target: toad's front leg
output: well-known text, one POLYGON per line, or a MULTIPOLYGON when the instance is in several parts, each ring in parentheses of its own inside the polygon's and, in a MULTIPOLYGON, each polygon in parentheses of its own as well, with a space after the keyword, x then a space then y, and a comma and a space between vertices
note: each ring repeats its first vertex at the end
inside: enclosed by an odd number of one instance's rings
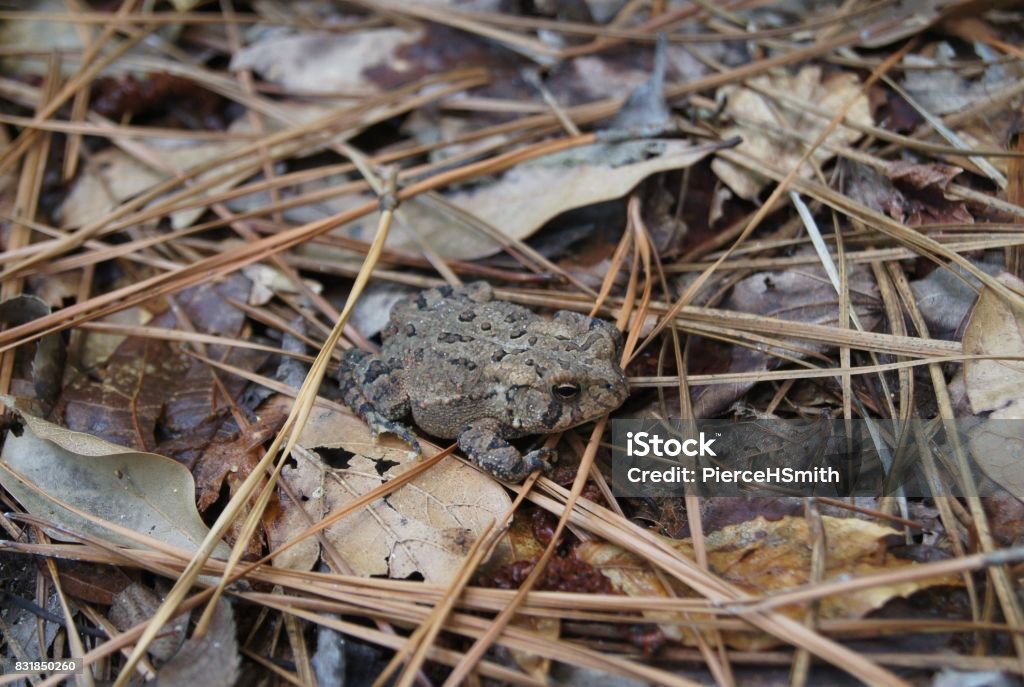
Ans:
POLYGON ((520 482, 536 469, 550 470, 548 459, 553 457, 555 453, 552 449, 543 448, 532 451, 524 455, 500 435, 501 426, 499 422, 489 419, 474 421, 458 437, 459 448, 475 463, 488 472, 503 480, 514 482, 520 482))
POLYGON ((353 348, 348 350, 343 357, 338 378, 343 402, 369 425, 375 440, 381 433, 390 433, 407 442, 418 455, 421 448, 410 428, 396 421, 409 414, 409 400, 402 386, 383 362, 375 356, 362 350, 353 348))

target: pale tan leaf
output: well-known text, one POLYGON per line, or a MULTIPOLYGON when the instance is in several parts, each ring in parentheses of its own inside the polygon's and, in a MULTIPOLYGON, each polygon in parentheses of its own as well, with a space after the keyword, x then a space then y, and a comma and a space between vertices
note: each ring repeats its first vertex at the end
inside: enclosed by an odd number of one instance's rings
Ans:
POLYGON ((398 28, 384 28, 336 34, 308 32, 299 33, 265 32, 263 36, 234 55, 230 68, 234 70, 252 69, 267 80, 295 91, 368 93, 380 90, 365 73, 373 67, 386 68, 400 74, 413 68, 415 64, 396 55, 401 48, 413 45, 423 37, 423 31, 398 28))
MULTIPOLYGON (((773 522, 761 517, 725 527, 706 536, 705 542, 711 571, 736 587, 753 595, 765 595, 810 583, 812 541, 807 519, 787 516, 773 522)), ((824 516, 826 546, 825 580, 847 577, 855 578, 914 565, 911 561, 884 554, 884 538, 898 534, 895 530, 856 518, 835 518, 824 516)), ((576 554, 600 570, 621 591, 631 596, 668 596, 663 586, 643 561, 613 545, 594 542, 583 542, 576 554)), ((955 578, 939 577, 878 586, 822 599, 818 611, 821 618, 859 618, 892 600, 935 585, 959 584, 955 578)), ((765 635, 725 632, 722 638, 735 648, 761 649, 778 644, 778 640, 765 635)), ((646 616, 658 622, 668 637, 680 637, 680 626, 664 624, 667 614, 651 613, 646 616)), ((666 539, 665 542, 693 559, 692 541, 666 539)), ((804 607, 782 606, 778 611, 793 618, 803 618, 804 607)), ((681 596, 694 596, 691 591, 680 586, 675 592, 681 596)), ((685 631, 682 639, 689 644, 694 638, 685 631)))
MULTIPOLYGON (((743 140, 738 149, 745 154, 768 162, 786 173, 797 164, 805 151, 805 143, 801 140, 773 132, 780 129, 791 130, 804 137, 817 137, 829 123, 823 118, 797 111, 748 88, 730 86, 723 89, 727 96, 726 112, 736 118, 737 124, 722 132, 722 138, 740 136, 743 140)), ((838 112, 852 97, 857 101, 847 115, 848 120, 865 125, 874 125, 867 97, 860 93, 859 78, 852 72, 836 74, 823 81, 821 67, 810 66, 802 69, 795 76, 783 73, 763 76, 753 79, 751 83, 771 93, 778 92, 785 93, 809 102, 830 113, 838 112)), ((738 196, 754 201, 768 180, 717 157, 712 163, 712 169, 738 196)), ((825 141, 830 144, 845 145, 857 141, 862 135, 853 129, 838 127, 825 141)), ((810 158, 819 165, 832 158, 835 154, 820 146, 810 158)), ((814 168, 806 162, 799 172, 803 178, 812 178, 814 168)))
MULTIPOLYGON (((133 156, 119 148, 109 148, 91 156, 59 210, 62 227, 78 227, 103 218, 125 201, 178 174, 225 156, 247 143, 236 139, 222 142, 190 142, 143 139, 138 142, 138 148, 147 147, 149 159, 133 156)), ((206 191, 213 194, 230 189, 252 175, 253 162, 245 158, 227 162, 196 177, 196 184, 211 177, 231 176, 206 191)), ((309 104, 301 107, 279 104, 275 108, 298 124, 322 116, 326 108, 309 104)), ((170 213, 171 224, 174 229, 189 226, 206 211, 206 207, 194 207, 170 213)), ((276 156, 294 153, 306 145, 300 141, 291 141, 268 148, 268 154, 276 156)), ((254 133, 250 118, 241 117, 228 128, 230 133, 254 133)), ((272 131, 281 127, 275 120, 267 120, 272 131)))
MULTIPOLYGON (((1020 420, 1024 420, 1024 363, 1020 360, 965 360, 964 379, 968 398, 973 412, 987 415, 982 422, 969 430, 971 455, 989 478, 1018 498, 1024 493, 1024 444, 1019 431, 1020 420)), ((963 343, 965 355, 1024 356, 1024 313, 987 288, 982 290, 964 333, 963 343)), ((1012 288, 1022 289, 1024 282, 1004 272, 998 279, 1012 288)))
MULTIPOLYGON (((21 412, 24 425, 21 435, 9 434, 0 457, 0 482, 28 512, 78 532, 89 534, 118 545, 138 548, 140 544, 90 521, 54 503, 31 489, 2 467, 13 469, 44 492, 94 516, 188 551, 195 551, 209 532, 195 508, 195 487, 191 474, 183 465, 160 455, 130 450, 84 433, 74 432, 21 412)), ((222 543, 214 554, 225 558, 229 550, 222 543)), ((66 535, 53 532, 54 538, 65 539, 66 535)))
MULTIPOLYGON (((689 167, 708 155, 716 145, 696 145, 680 140, 647 140, 612 144, 596 144, 549 156, 512 168, 496 182, 448 195, 447 200, 462 210, 491 225, 511 239, 525 239, 563 212, 624 196, 645 178, 659 172, 689 167)), ((391 248, 419 252, 420 240, 448 259, 473 260, 499 253, 502 245, 473 228, 469 222, 424 199, 415 198, 401 207, 409 226, 415 227, 419 240, 402 230, 393 231, 387 244, 391 248)), ((372 222, 361 222, 343 229, 349 236, 368 241, 376 229, 372 222)))
MULTIPOLYGON (((1024 419, 1024 362, 1008 360, 966 360, 965 365, 965 378, 968 396, 974 413, 990 413, 990 417, 996 419, 1024 419)), ((963 344, 965 355, 1024 356, 1024 313, 986 287, 981 293, 964 333, 963 344)), ((998 279, 1006 285, 1019 290, 1024 289, 1024 282, 1004 272, 998 279)))
MULTIPOLYGON (((447 458, 421 476, 386 497, 326 528, 326 536, 356 575, 404 578, 419 572, 428 582, 447 583, 458 571, 467 551, 485 526, 505 512, 511 503, 505 490, 491 478, 453 458, 447 458)), ((375 445, 365 425, 347 413, 317 408, 311 416, 298 443, 313 449, 341 466, 331 468, 306 450, 295 454, 297 465, 283 470, 283 478, 300 494, 306 511, 314 522, 415 465, 403 443, 388 438, 375 445)), ((307 521, 288 498, 282 498, 282 512, 269 529, 272 546, 278 547, 307 526, 307 521)), ((304 550, 275 560, 280 565, 308 568, 316 561, 316 544, 305 544, 304 550)), ((429 455, 431 448, 424 443, 424 452, 429 455)))

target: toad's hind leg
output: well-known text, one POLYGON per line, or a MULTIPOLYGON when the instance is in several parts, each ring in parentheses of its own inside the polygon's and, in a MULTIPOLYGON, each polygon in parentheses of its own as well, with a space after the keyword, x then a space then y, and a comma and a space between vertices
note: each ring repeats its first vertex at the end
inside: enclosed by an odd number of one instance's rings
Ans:
POLYGON ((347 351, 343 357, 338 378, 343 402, 368 424, 375 439, 381 434, 390 433, 407 442, 416 453, 420 453, 420 446, 415 436, 407 426, 396 421, 409 414, 409 400, 404 390, 388 373, 386 365, 375 356, 362 350, 353 348, 347 351))
POLYGON ((500 425, 492 420, 482 420, 470 424, 458 437, 459 448, 468 455, 474 463, 500 479, 512 482, 521 482, 537 468, 546 471, 550 469, 548 459, 554 457, 554 451, 545 448, 537 449, 524 455, 499 435, 500 425))

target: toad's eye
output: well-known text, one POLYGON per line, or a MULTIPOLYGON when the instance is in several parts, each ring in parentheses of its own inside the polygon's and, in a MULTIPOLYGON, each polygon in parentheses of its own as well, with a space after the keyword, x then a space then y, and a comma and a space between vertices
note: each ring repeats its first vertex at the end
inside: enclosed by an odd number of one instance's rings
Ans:
POLYGON ((562 383, 555 384, 551 387, 551 391, 554 396, 562 400, 571 400, 575 398, 579 395, 581 388, 577 383, 564 382, 562 383))

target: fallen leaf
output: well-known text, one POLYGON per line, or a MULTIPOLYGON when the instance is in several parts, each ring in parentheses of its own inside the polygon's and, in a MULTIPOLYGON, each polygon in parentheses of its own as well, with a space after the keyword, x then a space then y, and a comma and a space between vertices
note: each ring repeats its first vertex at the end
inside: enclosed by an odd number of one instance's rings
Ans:
MULTIPOLYGON (((28 487, 22 480, 82 511, 192 553, 210 532, 199 517, 194 504, 194 483, 189 470, 169 458, 116 445, 90 435, 71 431, 20 411, 23 424, 22 434, 9 433, 0 456, 0 482, 28 512, 76 532, 87 534, 120 546, 139 548, 138 543, 97 524, 57 504, 28 487)), ((222 543, 214 553, 225 558, 229 551, 222 543)), ((54 539, 66 540, 68 535, 52 532, 54 539)))
MULTIPOLYGON (((973 412, 985 417, 968 430, 971 457, 994 483, 1016 498, 1024 501, 1024 439, 1021 435, 1019 420, 1024 420, 1024 360, 964 360, 964 379, 968 398, 973 412)), ((1016 357, 1024 357, 1024 311, 1014 304, 1009 303, 986 287, 981 292, 964 334, 963 345, 965 354, 1016 357)), ((1024 287, 1024 282, 1006 272, 997 277, 1002 283, 1019 292, 1024 287)))
MULTIPOLYGON (((61 52, 67 53, 81 51, 83 47, 81 37, 73 24, 65 22, 35 21, 28 17, 13 21, 0 22, 0 43, 14 55, 21 51, 33 51, 37 50, 61 52)), ((44 63, 32 58, 6 58, 0 61, 0 66, 5 74, 40 74, 45 72, 46 67, 44 63)), ((19 3, 23 10, 31 10, 42 13, 66 11, 67 7, 62 0, 35 0, 29 3, 19 3)))
MULTIPOLYGON (((34 343, 35 351, 32 358, 30 374, 35 394, 34 400, 42 410, 42 415, 47 415, 56 403, 62 387, 66 353, 64 341, 60 333, 45 335, 34 343)), ((0 303, 0 324, 19 325, 50 314, 51 310, 47 304, 35 296, 21 295, 9 299, 0 303)))
MULTIPOLYGON (((109 619, 116 629, 123 632, 155 615, 162 602, 160 595, 148 586, 135 582, 123 589, 114 597, 109 614, 109 619)), ((161 661, 166 661, 178 652, 186 638, 191 613, 187 612, 173 618, 163 629, 159 636, 149 645, 148 652, 152 657, 161 661)))
MULTIPOLYGON (((381 575, 402 579, 418 573, 428 582, 447 583, 456 575, 469 548, 487 524, 505 513, 511 502, 506 492, 496 481, 450 456, 413 481, 325 529, 325 535, 355 574, 364 576, 381 575)), ((302 505, 313 523, 412 467, 408 450, 400 441, 389 439, 375 445, 365 424, 348 413, 318 408, 313 411, 299 440, 299 446, 315 448, 319 455, 303 449, 293 455, 297 465, 283 469, 282 478, 299 494, 302 505)), ((280 514, 268 528, 272 548, 279 547, 310 524, 295 504, 282 492, 280 514)), ((317 560, 318 545, 312 537, 274 560, 277 565, 308 570, 317 560)), ((429 456, 430 448, 424 443, 424 452, 429 456)))
MULTIPOLYGON (((988 413, 992 419, 1024 419, 1024 360, 965 360, 965 378, 969 400, 975 413, 988 413)), ((1016 357, 1024 356, 1024 311, 1000 297, 990 289, 984 288, 981 293, 964 333, 963 346, 965 354, 1016 357)), ((1017 291, 1024 290, 1024 282, 1005 272, 998 277, 999 281, 1017 291)))
POLYGON ((886 166, 884 175, 868 166, 847 162, 843 166, 843 190, 852 198, 909 226, 943 223, 973 223, 974 219, 963 201, 946 199, 944 190, 952 179, 963 170, 957 167, 935 164, 914 164, 902 162, 891 163, 886 166))
MULTIPOLYGON (((725 112, 736 119, 737 123, 721 132, 723 140, 739 135, 744 140, 736 149, 754 158, 771 162, 774 167, 786 172, 795 167, 805 152, 805 141, 774 133, 772 129, 785 128, 812 139, 825 130, 829 120, 797 111, 784 102, 776 102, 748 88, 729 86, 722 89, 727 98, 725 112)), ((851 72, 834 74, 823 80, 820 67, 805 67, 796 75, 776 74, 757 77, 750 82, 770 92, 784 92, 816 105, 831 115, 837 112, 852 98, 856 99, 847 115, 848 120, 864 125, 873 125, 867 96, 862 93, 859 78, 851 72)), ((769 180, 717 157, 712 163, 712 170, 740 197, 754 202, 769 180)), ((809 162, 821 165, 835 155, 820 145, 799 171, 801 178, 811 179, 814 167, 809 162)), ((832 145, 849 145, 860 139, 863 134, 850 128, 838 127, 825 141, 832 145)))
MULTIPOLYGON (((743 592, 761 596, 806 585, 810 581, 812 538, 806 518, 787 516, 773 522, 760 517, 737 525, 730 525, 705 536, 710 571, 743 592)), ((860 519, 823 516, 826 544, 825 580, 857 578, 916 565, 912 562, 885 554, 884 538, 900 534, 895 530, 860 519)), ((614 545, 593 541, 580 543, 577 554, 611 579, 616 588, 631 596, 667 596, 666 590, 644 561, 614 545)), ((826 619, 859 619, 894 598, 908 596, 920 590, 939 585, 959 585, 959 578, 948 576, 877 586, 820 599, 818 617, 826 619)), ((779 640, 766 635, 723 631, 723 640, 737 649, 760 650, 779 645, 779 640)), ((657 621, 667 636, 693 643, 694 638, 680 629, 686 625, 664 623, 666 613, 644 615, 657 621)), ((692 560, 693 556, 692 541, 664 539, 666 543, 692 560)), ((781 606, 776 611, 796 619, 803 619, 805 609, 801 606, 781 606)), ((680 585, 678 595, 693 596, 693 592, 680 585)))
POLYGON ((235 436, 209 442, 196 461, 193 471, 196 482, 197 508, 204 513, 220 497, 223 486, 227 485, 229 495, 233 496, 258 462, 264 452, 263 443, 272 438, 283 425, 294 401, 286 396, 276 395, 260 405, 256 420, 235 436))
MULTIPOLYGON (((83 369, 90 370, 105 365, 115 353, 120 345, 128 338, 126 335, 86 330, 81 330, 81 345, 79 350, 78 365, 83 369)), ((143 307, 139 306, 116 311, 97 319, 98 322, 131 326, 142 326, 148 324, 153 316, 153 312, 143 307)))
MULTIPOLYGON (((529 518, 524 517, 520 514, 514 518, 507 537, 508 546, 503 548, 486 561, 486 568, 494 571, 500 566, 514 565, 519 561, 536 561, 542 555, 544 547, 536 538, 529 518)), ((561 631, 561 619, 518 614, 511 619, 513 625, 555 640, 559 638, 561 631)), ((550 669, 550 659, 533 653, 521 651, 511 651, 511 656, 521 670, 540 681, 544 681, 550 669)))
MULTIPOLYGON (((402 27, 364 28, 358 31, 263 31, 249 45, 234 55, 230 68, 234 70, 251 69, 268 81, 276 82, 291 91, 341 94, 354 96, 378 93, 404 86, 418 79, 471 65, 487 68, 491 83, 479 88, 477 94, 504 98, 523 97, 519 68, 527 61, 510 51, 495 48, 494 44, 464 31, 432 22, 417 26, 406 24, 402 27)), ((341 24, 336 17, 323 17, 320 21, 341 24)))
MULTIPOLYGON (((170 141, 158 139, 139 139, 138 147, 147 147, 152 157, 148 162, 117 148, 109 148, 90 156, 58 212, 63 227, 78 227, 103 218, 125 201, 176 175, 203 164, 226 156, 232 151, 245 145, 246 141, 236 140, 213 142, 170 141)), ((233 187, 252 175, 251 161, 244 158, 222 163, 215 169, 196 176, 195 183, 214 177, 228 177, 197 196, 216 194, 233 187)), ((274 108, 290 117, 296 124, 315 119, 326 112, 325 107, 309 105, 297 106, 281 103, 274 108)), ((267 155, 282 158, 297 154, 301 151, 311 152, 311 145, 298 139, 267 148, 267 155)), ((170 212, 171 227, 177 229, 189 226, 208 209, 204 206, 170 212)), ((228 130, 233 133, 254 133, 250 118, 242 117, 232 123, 228 130)), ((269 130, 277 130, 281 126, 269 126, 269 130)), ((316 143, 313 148, 322 147, 323 143, 316 143)))
POLYGON ((230 67, 231 71, 252 70, 268 81, 278 83, 292 91, 305 92, 338 92, 355 95, 362 95, 380 91, 379 87, 367 74, 368 69, 386 66, 397 73, 409 73, 408 81, 414 79, 420 67, 414 62, 397 58, 396 54, 401 48, 414 45, 424 37, 424 31, 419 29, 383 28, 339 33, 267 31, 258 39, 234 54, 230 67))
MULTIPOLYGON (((653 50, 644 50, 644 46, 633 44, 609 48, 598 54, 583 55, 562 61, 552 67, 545 83, 562 103, 573 105, 609 98, 621 98, 623 94, 633 91, 650 78, 654 63, 653 50)), ((670 43, 666 49, 668 81, 673 83, 693 81, 709 73, 709 68, 701 62, 683 45, 670 43)))
POLYGON ((923 189, 929 187, 936 187, 941 190, 945 190, 951 181, 964 170, 959 167, 938 163, 919 164, 898 160, 886 164, 886 174, 895 182, 905 182, 918 189, 923 189))
POLYGON ((157 680, 160 685, 168 687, 218 687, 235 684, 238 678, 240 658, 233 608, 227 600, 222 598, 218 602, 205 635, 190 637, 177 653, 157 670, 157 680))
MULTIPOLYGON (((244 267, 241 271, 252 283, 252 289, 248 301, 249 305, 259 306, 266 305, 278 294, 296 294, 301 293, 294 282, 278 269, 264 264, 257 263, 244 267)), ((302 280, 312 292, 318 294, 322 293, 322 285, 314 280, 302 280)))
MULTIPOLYGON (((53 415, 70 429, 87 432, 116 443, 142 450, 154 450, 191 464, 206 445, 215 438, 225 439, 238 430, 215 393, 213 371, 205 362, 186 356, 178 344, 147 337, 129 337, 122 342, 103 366, 85 370, 73 378, 64 390, 53 415)), ((147 323, 152 327, 174 329, 181 314, 197 332, 231 338, 242 337, 247 317, 231 301, 247 299, 250 282, 239 274, 219 283, 212 282, 188 289, 175 296, 176 308, 167 308, 147 323)), ((217 345, 203 347, 204 355, 248 369, 256 369, 267 356, 245 349, 217 345)), ((219 375, 220 381, 233 399, 237 399, 248 382, 234 375, 219 375)))
MULTIPOLYGON (((557 618, 518 614, 510 621, 513 626, 530 632, 539 637, 545 638, 552 642, 556 642, 560 639, 562 625, 561 619, 557 618)), ((551 667, 551 659, 534 653, 516 650, 511 650, 510 653, 517 666, 525 673, 541 683, 545 682, 551 667)))
POLYGON ((392 307, 399 301, 410 296, 414 292, 408 286, 381 281, 369 283, 360 296, 354 307, 350 322, 363 336, 369 338, 377 335, 385 328, 389 320, 392 307))
MULTIPOLYGON (((511 239, 525 239, 554 217, 566 211, 622 197, 647 177, 659 172, 689 167, 717 148, 716 144, 695 145, 681 140, 643 140, 612 144, 599 143, 552 155, 515 167, 507 172, 496 182, 445 196, 447 201, 473 216, 493 226, 511 239)), ((503 246, 473 228, 471 223, 423 197, 417 197, 402 205, 408 225, 416 228, 418 241, 403 231, 391 232, 387 246, 392 249, 419 252, 420 241, 430 244, 443 258, 473 260, 497 254, 503 246)), ((340 229, 349 237, 365 241, 371 240, 376 230, 376 222, 358 222, 340 229)))
MULTIPOLYGON (((723 305, 725 309, 768 316, 796 322, 836 326, 839 318, 838 294, 820 266, 814 265, 779 271, 757 273, 737 283, 723 305)), ((708 350, 722 348, 722 344, 702 338, 694 339, 691 357, 701 367, 692 369, 690 373, 745 372, 774 369, 785 361, 776 354, 802 359, 813 353, 824 353, 828 347, 795 340, 796 350, 760 350, 734 345, 726 349, 727 358, 717 349, 714 356, 708 350)), ((876 284, 868 267, 854 264, 849 270, 848 278, 851 303, 866 330, 873 330, 879 322, 880 302, 876 284)), ((695 417, 712 417, 730 405, 754 384, 745 382, 725 385, 712 385, 695 388, 693 396, 695 417)))
POLYGON ((227 128, 229 101, 221 96, 192 80, 164 72, 149 72, 137 73, 130 72, 97 78, 93 81, 89 101, 91 110, 111 121, 122 122, 143 118, 154 125, 165 124, 174 128, 220 131, 227 128))
MULTIPOLYGON (((913 281, 909 284, 929 330, 929 335, 935 338, 958 341, 962 339, 962 333, 982 286, 979 280, 956 265, 934 269, 925 278, 913 281)), ((975 266, 988 273, 994 275, 1001 271, 1001 267, 992 263, 974 262, 975 266)))
POLYGON ((623 106, 609 124, 610 129, 653 130, 662 131, 671 123, 671 112, 665 98, 664 89, 667 60, 667 40, 664 34, 659 34, 656 50, 654 67, 648 80, 633 89, 623 106))
MULTIPOLYGON (((947 44, 940 44, 939 58, 935 59, 913 54, 905 56, 903 63, 912 67, 926 67, 930 69, 904 69, 903 87, 925 110, 935 115, 944 115, 962 110, 981 100, 987 99, 1002 85, 988 78, 973 80, 964 79, 955 69, 936 69, 958 58, 954 49, 947 44)), ((987 73, 995 75, 999 72, 990 67, 987 73)))
POLYGON ((110 605, 116 595, 132 583, 132 578, 119 568, 107 566, 97 566, 92 563, 69 560, 56 561, 61 584, 65 592, 79 600, 101 605, 110 605))

